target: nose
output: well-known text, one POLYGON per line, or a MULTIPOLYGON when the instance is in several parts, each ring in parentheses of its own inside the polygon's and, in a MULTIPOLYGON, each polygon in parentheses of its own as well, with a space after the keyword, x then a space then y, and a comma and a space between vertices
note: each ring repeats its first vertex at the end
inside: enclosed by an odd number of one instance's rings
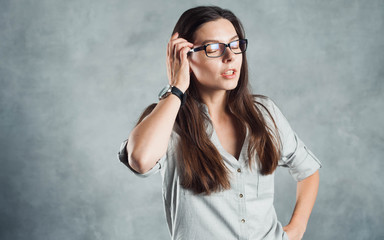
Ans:
POLYGON ((223 58, 223 62, 229 62, 233 61, 234 54, 229 47, 230 46, 227 46, 224 53, 223 58))

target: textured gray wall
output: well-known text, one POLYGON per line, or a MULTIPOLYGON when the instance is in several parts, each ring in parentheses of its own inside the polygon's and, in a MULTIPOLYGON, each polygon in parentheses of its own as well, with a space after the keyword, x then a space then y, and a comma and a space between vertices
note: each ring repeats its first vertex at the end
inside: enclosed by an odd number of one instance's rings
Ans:
MULTIPOLYGON (((97 1, 93 0, 69 1, 21 1, 0 0, 0 182, 1 186, 0 239, 64 240, 69 239, 170 239, 162 207, 160 175, 145 179, 136 178, 115 157, 121 141, 126 138, 144 107, 155 101, 158 92, 167 82, 165 63, 165 48, 173 27, 181 13, 188 8, 203 4, 214 4, 233 10, 243 22, 250 43, 248 53, 253 92, 268 95, 277 102, 295 130, 304 141, 323 162, 319 195, 304 239, 384 239, 384 196, 382 175, 384 150, 383 122, 384 32, 384 2, 377 0, 294 1, 278 0, 250 1, 175 1, 97 1)), ((295 183, 284 168, 277 171, 275 203, 279 218, 285 225, 289 220, 295 199, 295 183)))

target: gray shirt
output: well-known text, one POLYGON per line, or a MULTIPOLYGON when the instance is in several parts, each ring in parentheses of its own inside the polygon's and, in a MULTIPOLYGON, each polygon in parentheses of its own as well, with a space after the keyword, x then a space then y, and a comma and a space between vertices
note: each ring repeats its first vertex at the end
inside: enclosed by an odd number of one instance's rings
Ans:
MULTIPOLYGON (((146 177, 160 172, 162 179, 162 193, 167 222, 172 239, 180 240, 225 239, 254 240, 258 239, 279 240, 288 238, 277 218, 273 204, 274 198, 274 174, 262 176, 256 164, 252 164, 252 169, 249 168, 247 156, 248 140, 248 131, 238 160, 223 148, 212 125, 208 122, 207 131, 211 140, 218 150, 230 172, 230 179, 231 189, 207 196, 201 195, 196 195, 191 191, 181 187, 176 162, 180 155, 178 147, 179 135, 174 131, 172 132, 167 151, 151 170, 144 174, 137 173, 129 166, 125 149, 127 141, 122 142, 118 158, 130 168, 133 173, 141 177, 146 177)), ((257 98, 270 112, 276 123, 281 138, 281 157, 279 161, 279 166, 288 167, 291 175, 297 181, 301 181, 316 172, 321 166, 320 162, 298 137, 274 102, 268 98, 267 99, 257 98)), ((260 109, 269 125, 274 129, 271 119, 264 109, 260 109)), ((204 109, 208 115, 208 109, 204 104, 204 109)))

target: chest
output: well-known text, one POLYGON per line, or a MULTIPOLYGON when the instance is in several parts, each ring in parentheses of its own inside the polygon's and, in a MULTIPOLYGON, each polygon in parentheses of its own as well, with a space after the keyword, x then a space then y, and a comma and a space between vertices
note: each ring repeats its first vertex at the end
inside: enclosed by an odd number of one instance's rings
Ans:
POLYGON ((241 126, 234 121, 233 120, 229 120, 218 124, 219 123, 214 123, 214 127, 219 140, 221 145, 226 151, 237 159, 238 159, 244 142, 244 135, 242 129, 241 131, 241 126))

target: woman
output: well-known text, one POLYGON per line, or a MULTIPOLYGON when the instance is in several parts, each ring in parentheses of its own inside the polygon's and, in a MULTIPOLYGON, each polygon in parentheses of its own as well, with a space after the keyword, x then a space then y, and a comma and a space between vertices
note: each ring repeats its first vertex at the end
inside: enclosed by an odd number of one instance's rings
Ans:
POLYGON ((164 203, 167 221, 172 239, 302 239, 317 193, 319 179, 318 170, 322 165, 296 135, 280 111, 270 99, 260 95, 252 96, 248 89, 248 77, 246 55, 247 42, 242 25, 232 12, 216 7, 195 7, 184 12, 177 23, 167 47, 167 64, 169 84, 160 94, 160 101, 148 107, 131 133, 128 140, 123 143, 118 157, 138 176, 148 176, 160 170, 162 176, 164 203), (278 165, 289 167, 291 175, 298 181, 297 202, 290 223, 284 228, 277 219, 273 204, 274 182, 274 171, 278 165))

